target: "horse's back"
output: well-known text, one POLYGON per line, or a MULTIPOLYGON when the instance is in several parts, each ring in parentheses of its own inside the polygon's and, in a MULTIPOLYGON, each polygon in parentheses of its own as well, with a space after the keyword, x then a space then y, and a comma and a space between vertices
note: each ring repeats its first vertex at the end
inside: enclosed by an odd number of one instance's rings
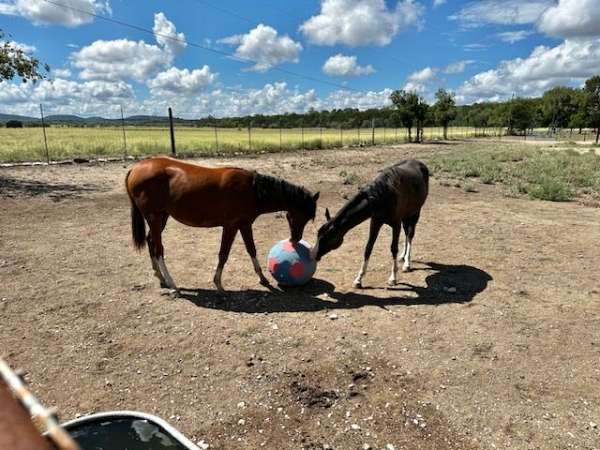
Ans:
POLYGON ((167 157, 155 157, 138 162, 128 174, 127 189, 142 209, 168 213, 181 222, 193 226, 219 226, 231 216, 231 211, 238 211, 242 214, 252 214, 254 199, 252 187, 253 173, 247 170, 235 167, 206 167, 167 157))
POLYGON ((428 196, 429 184, 429 171, 426 165, 418 160, 410 159, 401 161, 382 170, 371 185, 369 189, 374 192, 377 199, 377 204, 379 208, 389 221, 393 221, 410 217, 419 213, 428 196))

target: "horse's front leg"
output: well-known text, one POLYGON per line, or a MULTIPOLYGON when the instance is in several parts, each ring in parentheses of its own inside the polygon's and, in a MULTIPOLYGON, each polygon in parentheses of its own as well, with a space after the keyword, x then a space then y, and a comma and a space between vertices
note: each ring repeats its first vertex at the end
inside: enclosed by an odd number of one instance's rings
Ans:
POLYGON ((255 272, 259 277, 261 285, 266 286, 270 286, 268 279, 264 275, 261 268, 256 256, 257 254, 253 236, 252 224, 248 224, 241 227, 240 226, 240 230, 246 249, 248 253, 251 258, 252 262, 255 272))
POLYGON ((354 288, 362 288, 362 280, 367 271, 369 259, 371 255, 373 247, 383 223, 376 219, 372 218, 370 224, 370 229, 368 241, 364 253, 364 260, 360 270, 353 284, 354 288))
POLYGON ((222 271, 225 264, 227 260, 234 240, 238 230, 237 227, 225 226, 224 225, 223 230, 221 244, 217 268, 216 268, 213 280, 215 285, 220 292, 224 292, 224 290, 221 281, 222 271))
POLYGON ((399 246, 399 237, 401 229, 401 223, 396 225, 392 226, 392 235, 391 252, 393 261, 392 262, 392 271, 389 279, 388 280, 388 285, 393 286, 397 284, 398 262, 397 258, 398 254, 399 246))

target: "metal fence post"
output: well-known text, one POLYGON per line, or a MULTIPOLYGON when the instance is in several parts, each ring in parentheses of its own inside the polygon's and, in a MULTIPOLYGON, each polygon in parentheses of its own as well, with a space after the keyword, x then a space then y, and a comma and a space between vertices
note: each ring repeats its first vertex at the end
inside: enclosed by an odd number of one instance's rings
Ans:
POLYGON ((279 131, 279 143, 280 151, 282 151, 282 128, 280 124, 279 131))
POLYGON ((126 137, 125 126, 123 109, 122 105, 120 105, 121 117, 122 130, 123 138, 123 143, 124 147, 123 154, 123 158, 126 159, 127 155, 127 146, 126 137))
POLYGON ((301 148, 304 149, 304 125, 302 121, 301 126, 301 148))
POLYGON ((44 141, 46 156, 47 164, 49 164, 50 163, 48 147, 47 138, 46 134, 44 117, 42 104, 40 104, 40 108, 41 120, 42 124, 44 141))
POLYGON ((169 120, 170 133, 171 147, 171 151, 173 156, 176 156, 175 138, 174 133, 173 119, 172 112, 172 108, 170 107, 168 108, 169 120))
POLYGON ((343 147, 343 129, 341 125, 339 129, 340 135, 340 147, 343 147))

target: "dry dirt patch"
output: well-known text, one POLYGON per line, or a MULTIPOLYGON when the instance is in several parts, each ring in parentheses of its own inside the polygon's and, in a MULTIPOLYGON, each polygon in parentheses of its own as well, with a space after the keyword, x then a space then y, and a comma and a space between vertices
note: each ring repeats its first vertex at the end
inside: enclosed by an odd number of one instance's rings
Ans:
MULTIPOLYGON (((229 294, 216 295, 210 282, 219 242, 219 230, 198 230, 169 221, 165 238, 167 261, 178 284, 187 288, 180 299, 162 296, 145 253, 135 254, 130 244, 128 201, 122 188, 127 166, 115 165, 9 169, 0 171, 0 187, 0 349, 12 364, 27 368, 29 382, 46 403, 58 405, 64 419, 89 412, 123 408, 143 410, 165 417, 193 439, 203 439, 214 448, 315 448, 356 449, 367 443, 378 449, 392 443, 397 449, 534 448, 598 448, 600 416, 600 290, 598 282, 600 210, 573 203, 562 204, 507 198, 495 186, 479 186, 477 194, 441 184, 434 176, 430 196, 417 229, 414 271, 401 276, 401 284, 392 290, 384 287, 390 270, 389 232, 381 233, 363 291, 350 289, 368 232, 366 223, 352 231, 341 248, 321 261, 315 281, 304 288, 274 294, 260 287, 239 239, 222 278, 229 294)), ((357 188, 356 180, 344 183, 350 173, 368 182, 379 168, 407 157, 427 158, 431 153, 447 151, 443 144, 269 155, 257 158, 203 161, 209 164, 235 164, 286 177, 322 192, 318 222, 307 227, 305 237, 312 242, 326 206, 335 211, 357 188)), ((272 243, 287 233, 285 218, 272 214, 258 219, 254 232, 262 261, 272 243)))

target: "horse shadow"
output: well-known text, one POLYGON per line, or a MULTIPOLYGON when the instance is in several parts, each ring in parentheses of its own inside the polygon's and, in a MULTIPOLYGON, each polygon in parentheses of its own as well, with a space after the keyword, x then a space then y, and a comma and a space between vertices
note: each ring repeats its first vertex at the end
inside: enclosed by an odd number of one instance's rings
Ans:
POLYGON ((336 291, 336 287, 328 281, 316 278, 304 286, 296 288, 272 288, 268 291, 252 289, 219 293, 213 290, 180 288, 178 297, 189 301, 199 307, 234 312, 254 314, 260 313, 303 312, 316 312, 325 310, 348 309, 356 309, 368 306, 386 307, 393 306, 436 305, 456 303, 462 304, 471 302, 475 296, 484 291, 492 278, 490 274, 478 268, 467 265, 448 265, 432 262, 416 269, 431 272, 425 279, 426 286, 417 286, 407 283, 402 283, 386 289, 398 295, 385 298, 369 295, 368 292, 377 288, 367 288, 345 292, 336 291))
POLYGON ((47 196, 56 201, 81 196, 82 194, 103 190, 96 186, 87 184, 79 184, 59 183, 13 178, 8 176, 0 175, 0 198, 36 197, 47 196))

